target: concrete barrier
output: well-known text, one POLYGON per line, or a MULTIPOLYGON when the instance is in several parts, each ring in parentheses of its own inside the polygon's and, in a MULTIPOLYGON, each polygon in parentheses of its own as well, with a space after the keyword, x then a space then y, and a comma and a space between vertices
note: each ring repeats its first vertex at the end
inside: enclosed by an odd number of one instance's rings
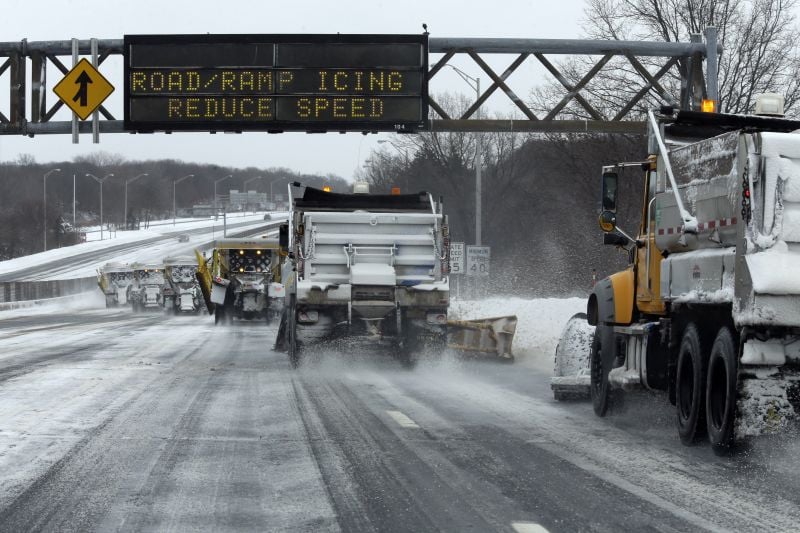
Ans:
POLYGON ((5 303, 42 300, 62 297, 89 291, 97 288, 97 279, 96 276, 61 280, 0 282, 0 303, 5 303))

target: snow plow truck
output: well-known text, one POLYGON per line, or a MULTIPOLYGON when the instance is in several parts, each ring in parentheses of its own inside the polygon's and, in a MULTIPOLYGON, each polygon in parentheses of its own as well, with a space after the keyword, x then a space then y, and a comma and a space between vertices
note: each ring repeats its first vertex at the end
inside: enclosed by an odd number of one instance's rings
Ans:
MULTIPOLYGON (((716 453, 729 453, 742 440, 759 434, 777 432, 792 424, 800 407, 800 133, 800 122, 777 117, 732 115, 662 108, 659 113, 649 112, 649 158, 644 162, 603 167, 600 223, 605 243, 625 248, 629 255, 630 267, 598 282, 589 298, 586 315, 577 315, 566 325, 556 353, 556 374, 550 383, 557 399, 587 393, 597 415, 604 416, 620 398, 622 391, 641 389, 666 392, 676 411, 677 430, 684 445, 708 438, 716 453), (638 231, 630 236, 616 225, 617 189, 626 185, 619 171, 627 165, 642 168, 644 190, 638 231)), ((772 95, 760 99, 755 109, 781 113, 782 98, 772 95)))
POLYGON ((293 367, 299 366, 305 349, 343 341, 345 346, 383 347, 407 366, 412 367, 422 354, 436 355, 447 347, 473 357, 490 357, 508 361, 514 360, 511 349, 517 321, 515 316, 473 320, 448 320, 449 302, 449 231, 441 200, 437 201, 427 192, 412 194, 370 194, 368 183, 355 183, 352 195, 306 187, 301 196, 293 197, 290 185, 291 210, 288 224, 281 226, 280 241, 289 258, 284 267, 287 293, 285 310, 275 345, 286 349, 293 367))
POLYGON ((202 296, 196 275, 198 267, 195 257, 187 256, 173 257, 164 259, 164 265, 165 283, 162 288, 162 300, 165 312, 176 314, 183 312, 197 313, 201 308, 202 296))
POLYGON ((214 315, 216 324, 231 322, 234 318, 250 320, 255 319, 264 319, 267 323, 281 315, 284 303, 284 287, 281 281, 281 258, 277 239, 273 238, 248 239, 226 238, 215 241, 212 255, 208 260, 198 251, 196 251, 198 266, 197 276, 209 313, 214 315))
POLYGON ((155 264, 135 263, 132 265, 133 273, 133 282, 128 288, 128 298, 134 312, 139 312, 152 309, 160 309, 162 305, 162 290, 165 283, 163 264, 155 264))
POLYGON ((133 269, 126 263, 121 263, 111 262, 106 264, 98 270, 98 285, 105 296, 105 303, 107 308, 114 307, 121 305, 127 305, 128 301, 128 288, 133 281, 133 269))

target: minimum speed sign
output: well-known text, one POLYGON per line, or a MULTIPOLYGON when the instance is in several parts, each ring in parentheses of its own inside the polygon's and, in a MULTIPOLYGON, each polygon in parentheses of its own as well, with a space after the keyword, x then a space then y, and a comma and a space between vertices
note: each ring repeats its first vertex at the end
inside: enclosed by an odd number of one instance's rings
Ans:
POLYGON ((466 267, 468 276, 489 276, 490 272, 490 266, 491 248, 488 246, 466 246, 466 267))

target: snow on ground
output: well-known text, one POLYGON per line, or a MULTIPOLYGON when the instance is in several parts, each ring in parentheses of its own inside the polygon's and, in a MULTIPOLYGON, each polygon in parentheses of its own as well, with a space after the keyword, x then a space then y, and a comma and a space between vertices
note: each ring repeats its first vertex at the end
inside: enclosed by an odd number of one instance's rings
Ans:
MULTIPOLYGON (((88 264, 76 270, 55 272, 41 279, 62 279, 94 276, 97 267, 109 261, 120 261, 124 262, 137 261, 160 260, 166 255, 176 255, 190 253, 197 244, 207 242, 210 237, 220 237, 223 227, 222 219, 215 221, 209 217, 187 221, 183 220, 174 226, 166 221, 159 221, 160 224, 152 223, 150 228, 143 230, 121 231, 115 233, 116 237, 50 250, 44 252, 0 262, 0 274, 17 271, 39 266, 46 263, 56 262, 78 255, 92 252, 124 244, 130 244, 170 234, 179 235, 182 231, 209 228, 212 234, 191 235, 189 241, 176 248, 177 240, 173 242, 166 241, 147 248, 146 253, 142 251, 106 258, 98 264, 88 264)), ((264 222, 262 213, 241 216, 228 216, 228 224, 233 225, 251 221, 254 226, 264 222)), ((247 229, 238 226, 237 230, 247 229)))
POLYGON ((562 329, 572 315, 579 312, 586 312, 586 298, 567 298, 563 299, 553 298, 530 299, 503 297, 495 297, 482 300, 452 300, 449 314, 452 319, 472 319, 516 315, 518 320, 515 336, 512 345, 517 364, 533 367, 543 371, 552 372, 555 350, 562 329))

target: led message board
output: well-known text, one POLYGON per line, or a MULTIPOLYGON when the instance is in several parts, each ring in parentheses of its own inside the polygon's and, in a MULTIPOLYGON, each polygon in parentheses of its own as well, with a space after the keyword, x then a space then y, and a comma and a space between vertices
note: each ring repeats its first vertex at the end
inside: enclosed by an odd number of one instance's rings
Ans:
POLYGON ((392 131, 408 132, 424 130, 428 128, 427 80, 428 35, 127 35, 124 39, 124 127, 130 131, 392 131))

